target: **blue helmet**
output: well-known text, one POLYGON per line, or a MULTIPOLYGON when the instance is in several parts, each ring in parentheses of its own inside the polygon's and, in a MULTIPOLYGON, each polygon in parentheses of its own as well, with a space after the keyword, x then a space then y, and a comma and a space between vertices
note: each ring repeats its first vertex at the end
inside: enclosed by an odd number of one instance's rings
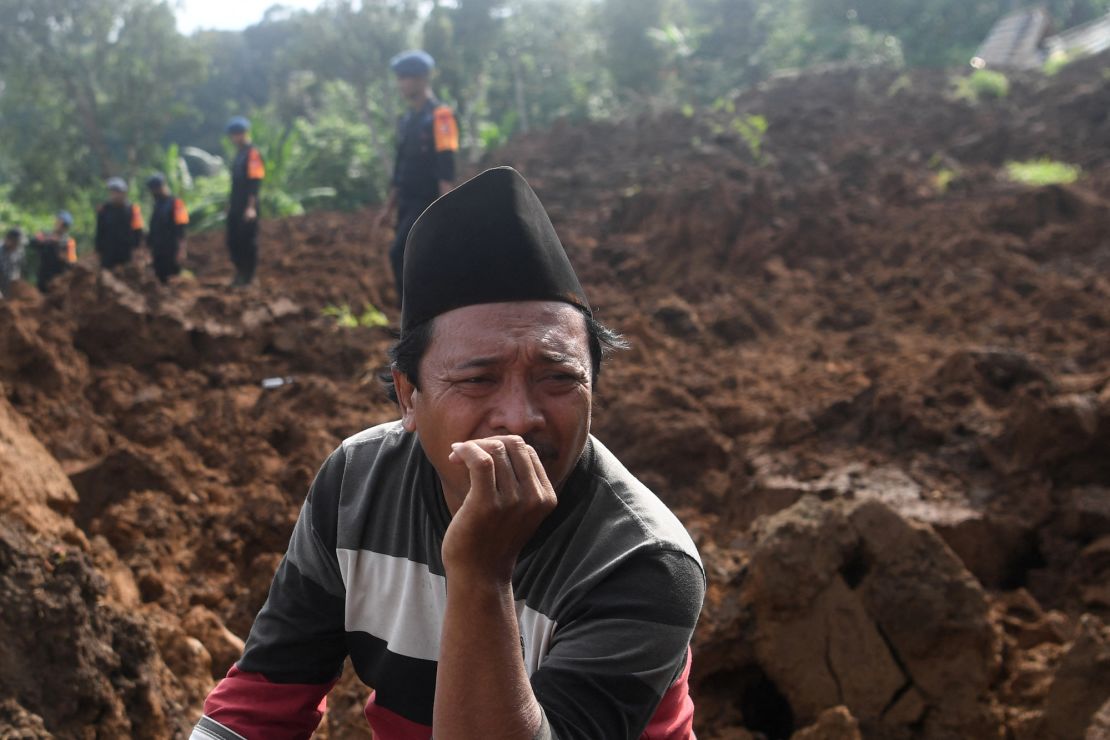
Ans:
POLYGON ((61 210, 56 214, 56 218, 64 224, 67 228, 72 227, 73 223, 73 216, 69 211, 65 210, 61 210))
POLYGON ((234 116, 227 122, 226 131, 229 134, 245 133, 250 130, 251 126, 249 119, 242 116, 234 116))
POLYGON ((148 177, 146 181, 146 185, 148 189, 153 190, 159 189, 166 184, 166 177, 160 173, 155 173, 148 177))
POLYGON ((390 69, 399 77, 427 77, 435 67, 435 62, 432 56, 423 50, 410 50, 397 55, 390 62, 390 69))
POLYGON ((123 178, 117 177, 112 177, 106 181, 106 188, 110 191, 125 193, 129 190, 126 182, 123 178))

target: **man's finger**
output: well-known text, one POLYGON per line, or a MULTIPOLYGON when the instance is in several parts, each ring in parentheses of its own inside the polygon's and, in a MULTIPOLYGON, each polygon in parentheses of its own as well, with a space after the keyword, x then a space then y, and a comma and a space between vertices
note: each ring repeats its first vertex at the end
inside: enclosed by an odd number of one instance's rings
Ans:
POLYGON ((535 478, 540 488, 544 498, 550 498, 554 503, 557 499, 554 489, 547 476, 546 471, 535 449, 530 446, 527 449, 535 478))
POLYGON ((525 450, 529 447, 520 436, 507 435, 473 440, 491 454, 499 454, 504 450, 505 460, 511 464, 514 478, 521 483, 526 478, 532 477, 531 465, 527 461, 525 450))
POLYGON ((451 457, 467 467, 470 477, 471 492, 487 496, 492 496, 496 494, 496 483, 495 462, 493 457, 475 442, 453 443, 451 457))
POLYGON ((513 468, 514 475, 522 493, 535 497, 542 497, 542 491, 543 479, 538 479, 532 462, 532 455, 537 453, 518 436, 505 441, 505 447, 513 468))
POLYGON ((480 446, 494 459, 496 483, 495 497, 500 505, 507 505, 517 500, 520 495, 520 485, 505 443, 499 439, 482 440, 480 446))

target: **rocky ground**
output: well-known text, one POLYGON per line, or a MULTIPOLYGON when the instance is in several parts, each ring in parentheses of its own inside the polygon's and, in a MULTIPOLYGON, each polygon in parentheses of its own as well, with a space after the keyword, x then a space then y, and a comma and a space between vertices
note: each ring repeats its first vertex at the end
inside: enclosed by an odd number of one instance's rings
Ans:
MULTIPOLYGON (((682 516, 702 550, 711 585, 696 639, 693 683, 702 738, 1102 738, 1110 736, 1110 90, 1110 59, 1077 62, 1054 78, 1015 79, 1009 97, 976 105, 952 99, 946 76, 836 70, 777 80, 710 114, 661 113, 613 123, 563 126, 516 140, 484 164, 513 164, 529 177, 550 211, 602 320, 626 332, 633 346, 603 372, 595 433, 682 516), (1081 165, 1085 175, 1074 185, 1031 188, 1008 182, 1003 163, 1042 155, 1081 165), (756 153, 739 132, 747 115, 764 115, 770 126, 756 153)), ((170 737, 186 735, 208 689, 238 655, 316 468, 341 438, 394 415, 374 378, 391 337, 386 329, 339 326, 326 307, 374 303, 395 320, 384 233, 374 233, 372 211, 265 222, 260 286, 233 293, 218 234, 194 237, 189 262, 197 277, 164 289, 137 267, 106 275, 81 264, 45 299, 27 287, 0 312, 0 737, 170 737), (260 387, 270 377, 293 378, 274 390, 260 387)), ((367 737, 360 713, 366 690, 348 677, 333 693, 320 737, 367 737)))

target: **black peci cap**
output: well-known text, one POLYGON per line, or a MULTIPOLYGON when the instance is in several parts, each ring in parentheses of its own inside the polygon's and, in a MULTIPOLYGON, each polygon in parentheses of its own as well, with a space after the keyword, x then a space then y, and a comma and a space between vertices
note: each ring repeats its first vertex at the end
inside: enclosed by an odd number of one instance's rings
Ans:
POLYGON ((437 200, 419 217, 408 237, 404 257, 402 333, 445 312, 469 305, 518 301, 563 301, 590 313, 588 301, 545 209, 525 179, 510 166, 487 170, 437 200))

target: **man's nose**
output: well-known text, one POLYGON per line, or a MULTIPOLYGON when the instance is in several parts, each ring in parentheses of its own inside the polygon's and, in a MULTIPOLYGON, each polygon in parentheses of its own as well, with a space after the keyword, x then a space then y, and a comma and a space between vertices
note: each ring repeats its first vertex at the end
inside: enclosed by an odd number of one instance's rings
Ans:
POLYGON ((541 429, 545 426, 545 418, 532 390, 525 380, 515 380, 506 384, 496 400, 496 404, 490 422, 497 433, 523 436, 541 429))

